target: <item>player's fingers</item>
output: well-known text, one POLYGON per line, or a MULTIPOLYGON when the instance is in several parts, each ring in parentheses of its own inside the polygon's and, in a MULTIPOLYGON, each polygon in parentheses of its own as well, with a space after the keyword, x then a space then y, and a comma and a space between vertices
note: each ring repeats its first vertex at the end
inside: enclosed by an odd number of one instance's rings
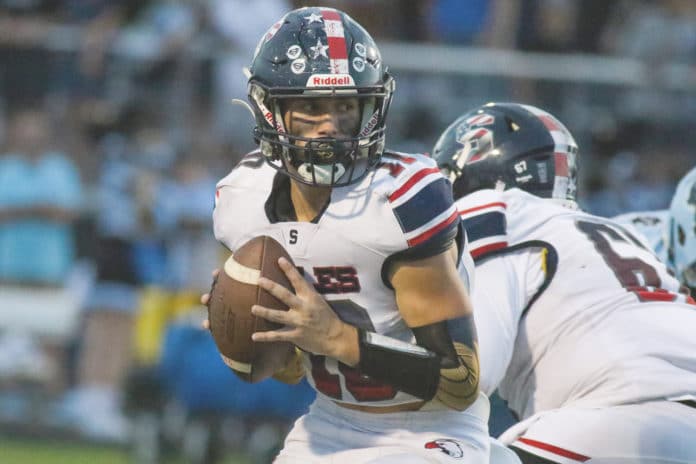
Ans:
POLYGON ((277 310, 272 309, 268 308, 258 305, 254 305, 251 309, 252 314, 258 317, 261 317, 269 321, 278 323, 284 325, 294 325, 293 320, 292 314, 287 311, 277 310))
POLYGON ((284 303, 289 307, 298 307, 302 304, 302 300, 299 297, 283 286, 267 278, 262 277, 258 279, 258 285, 267 291, 276 298, 284 303))
POLYGON ((211 284, 211 288, 209 292, 207 293, 202 294, 200 300, 201 304, 205 305, 207 306, 209 302, 210 298, 210 295, 215 287, 219 275, 220 269, 216 267, 211 273, 213 280, 211 284))
POLYGON ((283 257, 278 259, 278 263, 280 267, 283 271, 297 293, 301 291, 309 289, 309 284, 300 273, 298 270, 290 261, 283 257))
POLYGON ((210 330, 210 323, 208 319, 206 319, 202 321, 201 326, 204 330, 210 330))
POLYGON ((252 336, 252 340, 255 342, 292 342, 295 338, 296 334, 296 330, 291 328, 284 328, 277 330, 273 331, 255 332, 252 336))

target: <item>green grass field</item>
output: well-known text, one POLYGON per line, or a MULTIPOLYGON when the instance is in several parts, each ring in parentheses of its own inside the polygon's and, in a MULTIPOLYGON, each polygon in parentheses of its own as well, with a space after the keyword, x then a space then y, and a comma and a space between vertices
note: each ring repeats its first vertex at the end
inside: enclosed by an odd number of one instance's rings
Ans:
MULTIPOLYGON (((133 464, 126 450, 117 448, 92 445, 66 443, 54 441, 43 441, 0 437, 0 463, 5 464, 133 464)), ((228 456, 219 464, 251 464, 249 460, 239 456, 228 456)), ((162 460, 162 464, 185 464, 184 459, 172 459, 162 460)))

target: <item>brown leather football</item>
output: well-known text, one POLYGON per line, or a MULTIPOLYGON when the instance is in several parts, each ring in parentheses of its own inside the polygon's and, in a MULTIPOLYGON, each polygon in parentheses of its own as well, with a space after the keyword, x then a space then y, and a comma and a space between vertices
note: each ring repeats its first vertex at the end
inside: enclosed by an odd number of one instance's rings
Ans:
POLYGON ((251 312, 251 307, 256 304, 274 309, 287 310, 287 306, 256 284, 259 277, 263 276, 280 284, 292 291, 292 287, 284 273, 277 263, 281 256, 292 262, 290 256, 280 243, 268 236, 258 236, 243 244, 226 262, 211 292, 208 308, 210 330, 225 363, 241 378, 250 382, 257 382, 268 378, 285 365, 294 349, 292 344, 285 342, 254 342, 250 336, 255 332, 275 330, 282 326, 254 316, 251 312))

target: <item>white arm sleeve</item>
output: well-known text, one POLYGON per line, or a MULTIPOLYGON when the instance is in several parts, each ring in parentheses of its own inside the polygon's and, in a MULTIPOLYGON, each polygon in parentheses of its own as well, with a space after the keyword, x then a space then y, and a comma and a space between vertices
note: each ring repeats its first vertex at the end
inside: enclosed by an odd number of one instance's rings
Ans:
POLYGON ((496 389, 505 374, 514 350, 519 321, 525 308, 544 282, 545 276, 542 251, 538 248, 518 250, 482 261, 476 265, 476 280, 472 295, 472 300, 479 344, 479 354, 481 370, 480 387, 488 396, 496 389))

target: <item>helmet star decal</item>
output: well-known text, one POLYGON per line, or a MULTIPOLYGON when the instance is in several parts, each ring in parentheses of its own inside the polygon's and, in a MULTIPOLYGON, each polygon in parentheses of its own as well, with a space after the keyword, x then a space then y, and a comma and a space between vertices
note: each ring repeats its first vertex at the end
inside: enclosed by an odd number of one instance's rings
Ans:
POLYGON ((315 59, 321 56, 328 58, 327 52, 326 51, 329 47, 328 45, 322 44, 320 39, 317 39, 317 43, 316 46, 310 47, 310 49, 313 55, 312 58, 315 59))
POLYGON ((322 16, 318 14, 314 13, 304 17, 308 24, 312 24, 313 22, 317 22, 321 23, 322 21, 322 16))

